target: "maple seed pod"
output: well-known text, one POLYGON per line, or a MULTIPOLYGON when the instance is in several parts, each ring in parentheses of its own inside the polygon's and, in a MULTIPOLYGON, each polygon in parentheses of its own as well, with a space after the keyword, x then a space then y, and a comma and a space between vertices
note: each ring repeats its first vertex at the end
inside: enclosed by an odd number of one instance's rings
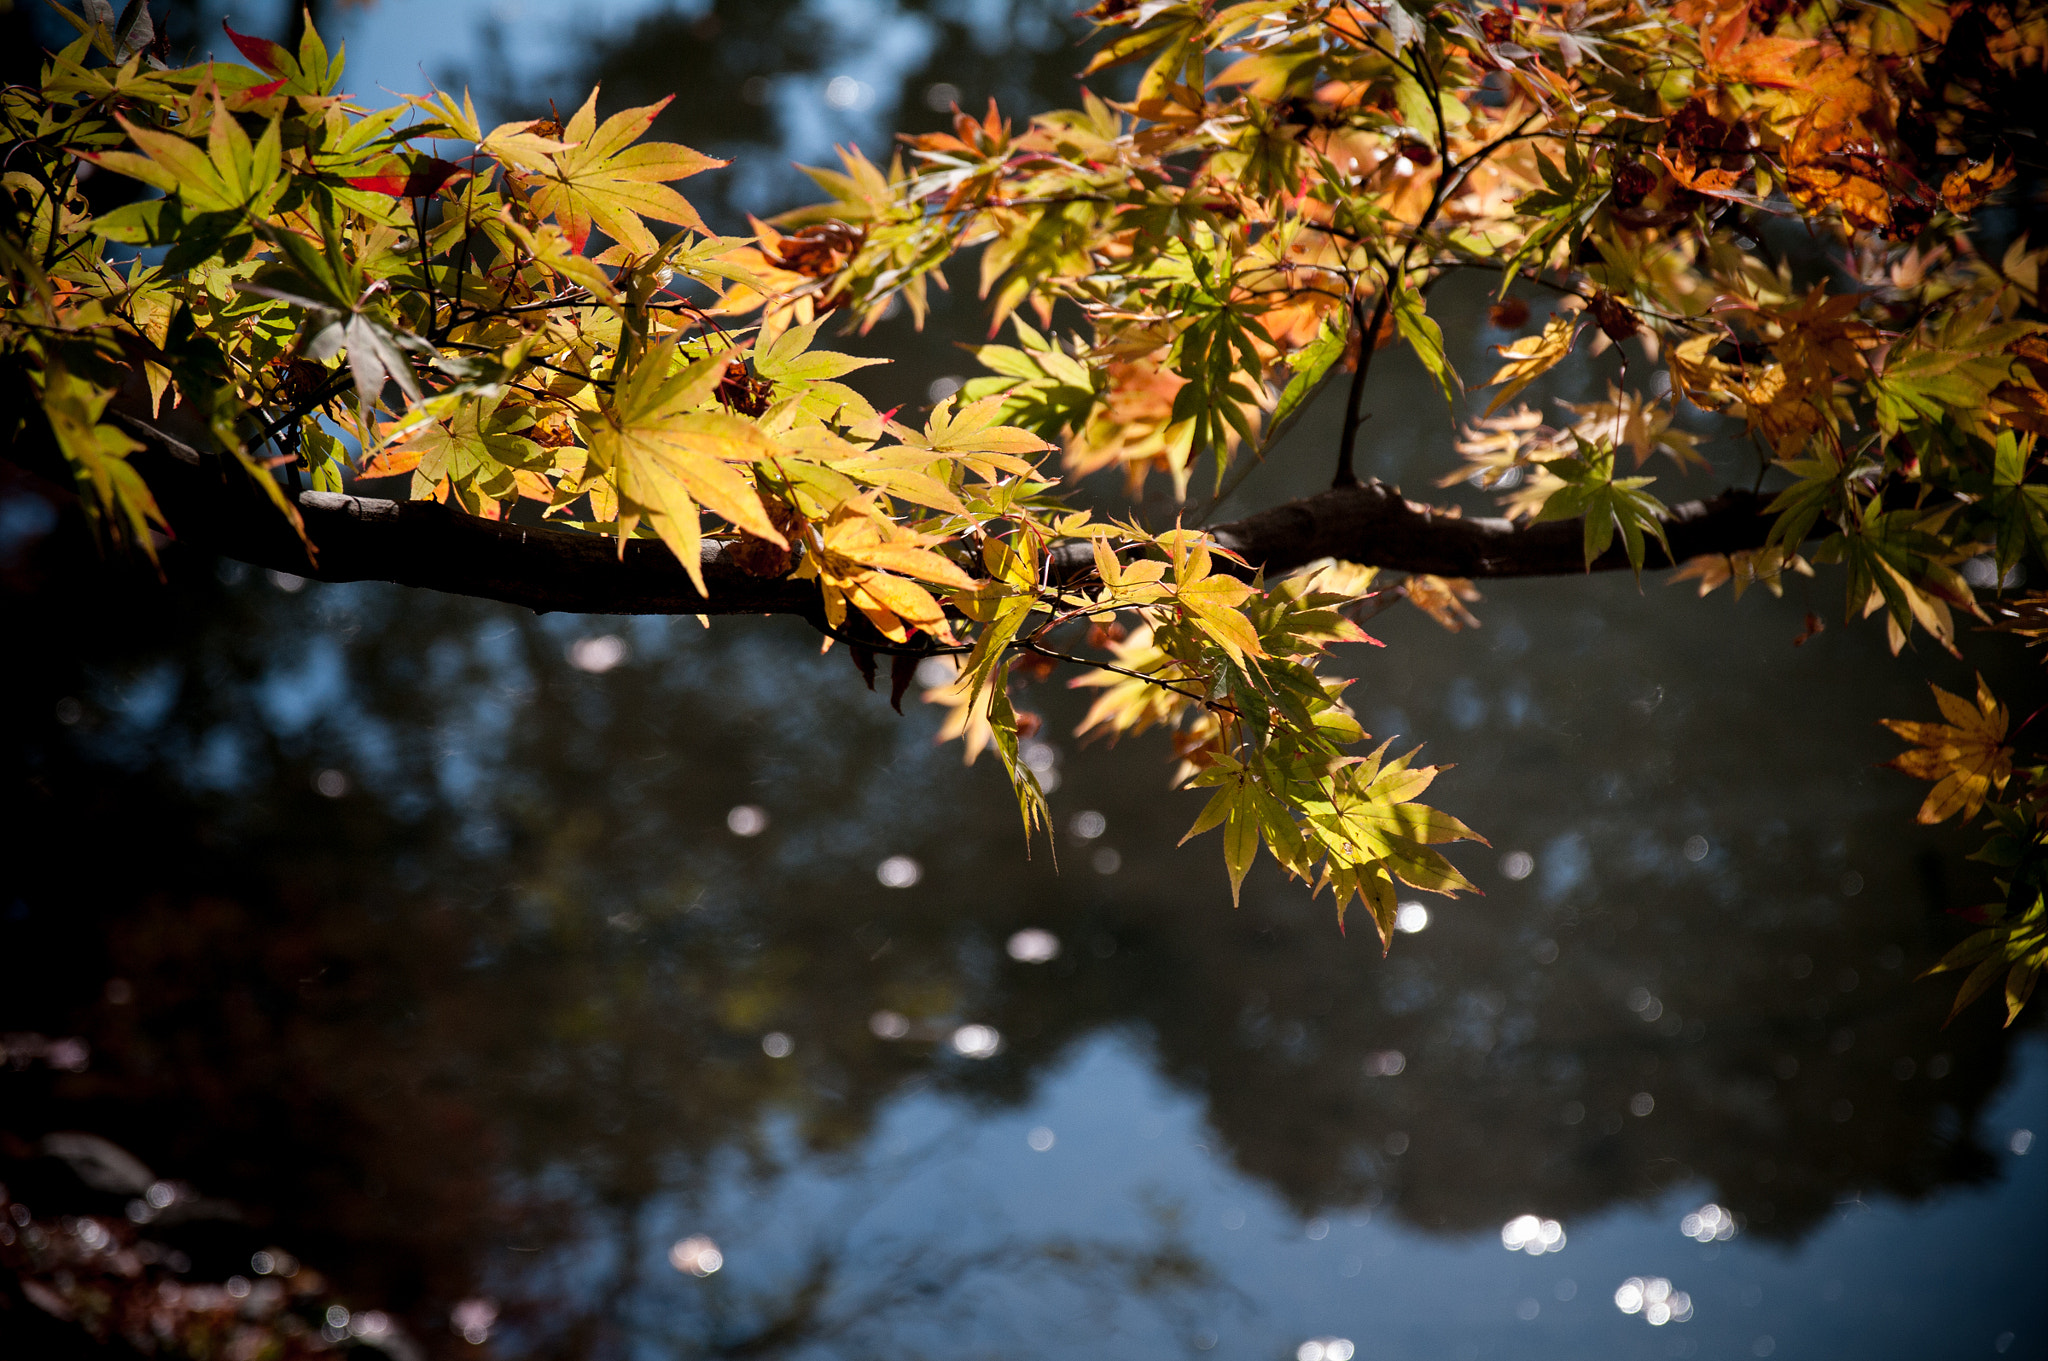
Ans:
POLYGON ((713 394, 717 400, 735 413, 749 417, 760 417, 772 403, 774 388, 772 382, 751 373, 743 360, 734 360, 727 367, 713 394))
POLYGON ((1056 659, 1036 654, 1028 654, 1012 664, 1012 674, 1025 681, 1034 682, 1042 681, 1050 677, 1055 671, 1057 664, 1056 659))
POLYGON ((1616 162, 1613 179, 1612 201, 1617 208, 1634 208, 1641 204, 1658 183, 1657 173, 1633 158, 1616 162))
POLYGON ((1598 290, 1593 296, 1591 306, 1600 329, 1611 339, 1617 343, 1636 335, 1641 328, 1631 308, 1604 290, 1598 290))
POLYGON ((742 532, 729 546, 728 555, 741 570, 755 577, 777 578, 787 575, 795 566, 804 520, 796 510, 778 497, 764 492, 759 496, 771 523, 789 542, 792 547, 785 548, 769 540, 742 532))
POLYGON ((812 278, 824 277, 840 270, 860 248, 865 238, 865 230, 836 220, 816 224, 782 238, 776 249, 776 263, 788 270, 812 278))

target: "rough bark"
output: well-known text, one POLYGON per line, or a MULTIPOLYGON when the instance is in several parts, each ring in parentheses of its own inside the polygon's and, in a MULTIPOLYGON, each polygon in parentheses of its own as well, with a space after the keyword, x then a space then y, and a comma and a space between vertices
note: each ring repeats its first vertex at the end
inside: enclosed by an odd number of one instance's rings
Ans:
MULTIPOLYGON (((792 614, 820 622, 817 588, 808 581, 760 578, 744 572, 719 545, 706 544, 702 566, 709 594, 700 594, 667 549, 654 541, 631 540, 621 558, 616 542, 590 534, 480 519, 440 504, 301 491, 296 498, 317 562, 249 479, 139 421, 118 418, 150 447, 136 458, 181 540, 251 564, 326 581, 379 580, 501 601, 540 611, 633 614, 792 614)), ((1218 541, 1272 575, 1327 556, 1407 572, 1475 578, 1576 574, 1586 571, 1579 520, 1523 525, 1497 518, 1460 518, 1406 500, 1385 484, 1370 482, 1329 490, 1214 527, 1218 541)), ((1676 505, 1665 525, 1675 559, 1759 547, 1769 526, 1760 495, 1730 490, 1713 499, 1676 505)), ((1592 570, 1627 567, 1619 542, 1592 570)), ((1652 543, 1650 567, 1670 566, 1652 543)), ((1080 558, 1054 567, 1084 568, 1080 558)))
MULTIPOLYGON (((1581 519, 1522 525, 1501 518, 1456 516, 1407 500, 1386 484, 1371 482, 1328 490, 1215 528, 1217 539, 1271 575, 1329 556, 1388 569, 1453 577, 1492 578, 1585 573, 1581 519)), ((1732 489, 1713 498, 1674 505, 1664 523, 1673 559, 1650 542, 1645 567, 1667 567, 1702 554, 1760 548, 1771 522, 1762 514, 1767 498, 1732 489)), ((1618 535, 1613 546, 1592 564, 1591 571, 1626 569, 1628 561, 1618 535)))
POLYGON ((132 418, 114 417, 150 447, 134 456, 181 542, 247 563, 322 581, 384 581, 516 604, 533 610, 607 614, 791 614, 822 620, 818 589, 813 582, 751 576, 728 557, 722 545, 706 543, 701 566, 708 594, 701 594, 671 552, 656 540, 629 540, 622 555, 617 540, 588 533, 481 519, 434 501, 402 501, 305 491, 294 497, 314 554, 242 471, 205 456, 132 418))

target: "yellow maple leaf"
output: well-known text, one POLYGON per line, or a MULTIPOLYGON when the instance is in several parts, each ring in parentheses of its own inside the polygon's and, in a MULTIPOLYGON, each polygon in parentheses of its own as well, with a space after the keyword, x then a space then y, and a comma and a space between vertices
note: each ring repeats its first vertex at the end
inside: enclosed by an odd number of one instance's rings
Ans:
POLYGON ((1252 659, 1269 656, 1260 642, 1256 628, 1239 608, 1253 593, 1252 587, 1241 579, 1213 572, 1214 553, 1203 535, 1193 531, 1175 530, 1159 537, 1159 543, 1168 549, 1174 580, 1171 596, 1193 623, 1240 666, 1250 668, 1252 659))
POLYGON ((2010 777, 2012 749, 2006 744, 2008 712, 1995 698, 1979 674, 1975 705, 1936 686, 1930 686, 1948 724, 1882 719, 1882 725, 1916 746, 1887 764, 1913 777, 1936 782, 1916 816, 1921 824, 1941 823, 1960 809, 1968 820, 1976 815, 1993 789, 2003 790, 2010 777))
POLYGON ((942 606, 918 581, 969 591, 976 584, 957 564, 930 548, 942 540, 934 536, 920 535, 875 514, 862 503, 850 502, 840 507, 826 523, 815 528, 810 550, 795 576, 819 581, 828 623, 837 628, 844 622, 849 604, 861 612, 890 641, 905 643, 913 627, 948 645, 955 641, 942 606))
POLYGON ((636 254, 651 255, 660 244, 642 222, 643 217, 684 226, 705 235, 711 234, 694 207, 667 184, 728 163, 675 143, 635 143, 674 96, 653 105, 625 110, 599 124, 596 115, 597 90, 588 99, 563 129, 564 148, 541 153, 515 144, 485 146, 530 172, 519 177, 535 212, 556 219, 572 251, 582 251, 594 225, 636 254))
POLYGON ((722 412, 693 410, 709 393, 723 369, 725 356, 715 355, 673 372, 676 343, 673 337, 652 349, 619 385, 610 404, 583 427, 594 464, 609 477, 620 498, 622 546, 628 517, 645 516, 702 592, 700 504, 751 535, 787 548, 787 540, 774 524, 754 487, 735 465, 773 459, 778 451, 757 425, 722 412))
POLYGON ((1506 384, 1489 405, 1486 415, 1490 416, 1537 378, 1562 361, 1571 351, 1580 327, 1580 318, 1570 314, 1553 314, 1541 332, 1495 349, 1507 362, 1496 372, 1487 385, 1506 384))
POLYGON ((1782 575, 1789 570, 1808 577, 1813 575, 1812 567, 1798 553, 1790 553, 1780 548, 1735 551, 1729 554, 1710 553, 1691 557, 1667 579, 1667 585, 1696 579, 1699 596, 1703 597, 1725 584, 1733 583, 1733 593, 1738 600, 1750 585, 1762 585, 1774 596, 1783 596, 1782 575))

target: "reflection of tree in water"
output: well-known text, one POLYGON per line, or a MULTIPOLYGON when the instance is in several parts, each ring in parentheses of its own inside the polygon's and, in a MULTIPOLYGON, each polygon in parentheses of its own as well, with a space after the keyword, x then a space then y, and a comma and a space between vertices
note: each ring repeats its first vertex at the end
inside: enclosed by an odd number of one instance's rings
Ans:
MULTIPOLYGON (((1030 1334, 1034 1354, 1060 1342, 1069 1328, 1076 1343, 1107 1334, 1132 1303, 1150 1308, 1178 1333, 1189 1334, 1198 1309, 1210 1318, 1229 1305, 1223 1285, 1183 1240, 1176 1215, 1156 1213, 1145 1235, 1123 1242, 1061 1236, 1030 1238, 1000 1231, 978 1235, 958 1217, 914 1236, 876 1227, 868 1218, 904 1177, 948 1156, 941 1141, 933 1141, 921 1155, 862 1181, 833 1214, 807 1213, 800 1232, 764 1226, 735 1241, 742 1251, 767 1254, 780 1268, 756 1269, 751 1279, 770 1277, 768 1286, 742 1285, 725 1272, 678 1287, 670 1280, 644 1281, 632 1265, 621 1266, 597 1299, 559 1288, 547 1269, 504 1280, 525 1326, 507 1339, 516 1350, 546 1354, 612 1354, 652 1344, 684 1357, 783 1356, 814 1349, 845 1358, 917 1355, 922 1341, 947 1354, 946 1339, 1030 1334)), ((647 1259, 644 1205, 619 1215, 608 1256, 622 1265, 647 1259)), ((567 1262, 587 1256, 595 1246, 585 1238, 557 1243, 552 1255, 567 1262)))
MULTIPOLYGON (((1941 1032, 1943 994, 1905 981, 1939 939, 1904 862, 1837 908, 1842 813, 1813 798, 1745 842, 1739 864, 1689 877, 1595 822, 1580 829, 1609 883, 1447 912, 1388 959, 1331 933, 1324 911, 1255 878, 1241 913, 1186 885, 1209 866, 1165 857, 1186 810, 1161 799, 1144 762, 1070 763, 1070 790, 1111 811, 1126 868, 1114 879, 1017 860, 1014 815, 999 791, 928 745, 929 722, 896 719, 803 638, 767 627, 635 629, 633 662, 599 680, 569 669, 564 629, 487 606, 390 590, 279 592, 259 578, 113 591, 101 569, 51 553, 10 567, 6 626, 24 661, 10 670, 9 821, 29 846, 5 940, 14 975, 2 1027, 84 1032, 98 1056, 87 1074, 5 1074, 16 1132, 87 1127, 252 1208, 260 1228, 423 1330, 478 1287, 514 1301, 507 1326, 561 1354, 603 1354, 675 1326, 629 1309, 660 1210, 807 1168, 860 1181, 857 1150, 906 1082, 979 1106, 1018 1102, 1083 1037, 1136 1026, 1168 1079, 1196 1093, 1235 1163, 1302 1211, 1379 1199, 1416 1226, 1466 1232, 1528 1209, 1569 1217, 1697 1179, 1767 1232, 1793 1236, 1857 1191, 1916 1196, 1987 1172, 1969 1133, 2005 1065, 2004 1040, 1979 1016, 1941 1032), (976 1065, 927 1040, 879 1040, 867 1023, 883 1007, 932 1024, 976 1020, 1003 1032, 1005 1052, 976 1065), (1000 942, 1029 924, 1068 943, 1052 965, 1010 964, 1000 942), (909 893, 879 887, 871 866, 896 851, 924 861, 926 880, 909 893), (723 831, 726 809, 742 801, 769 809, 769 832, 741 841, 723 831), (314 792, 314 773, 332 765, 355 784, 338 800, 314 792), (771 1028, 797 1038, 790 1059, 765 1060, 758 1041, 771 1028), (105 656, 102 638, 147 636, 158 643, 132 656, 105 656), (110 975, 132 986, 127 1004, 99 1000, 110 975)), ((825 1235, 764 1301, 719 1294, 683 1343, 736 1355, 797 1331, 853 1356, 888 1335, 865 1301, 974 1313, 983 1276, 1156 1281, 1165 1299, 1196 1284, 1196 1262, 1169 1236, 1138 1244, 959 1243, 940 1230, 856 1252, 825 1235)), ((1560 778, 1549 765, 1495 779, 1496 823, 1560 778)), ((1734 781, 1695 793, 1740 804, 1752 791, 1734 781)))

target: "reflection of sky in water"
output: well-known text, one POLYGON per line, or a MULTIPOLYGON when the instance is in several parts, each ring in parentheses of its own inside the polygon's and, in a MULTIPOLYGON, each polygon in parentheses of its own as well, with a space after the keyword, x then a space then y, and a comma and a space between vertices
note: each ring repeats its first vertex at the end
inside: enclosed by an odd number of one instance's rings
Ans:
MULTIPOLYGON (((839 1299, 821 1313, 847 1312, 849 1340, 884 1340, 903 1352, 964 1353, 1026 1337, 1036 1355, 1162 1356, 1214 1349, 1217 1356, 1279 1356, 1318 1336, 1358 1338, 1362 1357, 1599 1356, 1951 1357, 2042 1353, 2039 1255, 1986 1256, 1973 1247, 1990 1237, 2016 1246, 2033 1240, 2048 1196, 2048 1163, 2008 1151, 2048 1119, 2048 1047, 2030 1042, 2013 1088, 1985 1114, 1986 1140, 2006 1151, 1997 1185, 1911 1209, 1849 1194, 1798 1248, 1699 1231, 1699 1186, 1676 1186, 1648 1203, 1576 1219, 1553 1251, 1502 1251, 1494 1234, 1424 1235, 1367 1204, 1305 1219, 1219 1160, 1201 1105, 1159 1080, 1144 1044, 1105 1035, 1083 1045, 1044 1078, 1033 1101, 992 1115, 928 1094, 899 1098, 848 1167, 812 1164, 763 1190, 735 1167, 722 1192, 651 1207, 636 1229, 644 1284, 623 1308, 649 1341, 671 1336, 696 1291, 780 1298, 822 1252, 843 1267, 839 1299), (1020 1242, 1144 1246, 1161 1227, 1215 1270, 1216 1284, 1150 1298, 1134 1293, 1091 1313, 1084 1289, 1005 1254, 1020 1242), (914 1260, 916 1272, 954 1281, 975 1300, 966 1317, 933 1320, 912 1309, 860 1319, 892 1272, 914 1260), (685 1235, 705 1235, 723 1254, 716 1284, 657 1268, 685 1235)), ((784 1137, 778 1150, 801 1165, 801 1149, 784 1137)))

